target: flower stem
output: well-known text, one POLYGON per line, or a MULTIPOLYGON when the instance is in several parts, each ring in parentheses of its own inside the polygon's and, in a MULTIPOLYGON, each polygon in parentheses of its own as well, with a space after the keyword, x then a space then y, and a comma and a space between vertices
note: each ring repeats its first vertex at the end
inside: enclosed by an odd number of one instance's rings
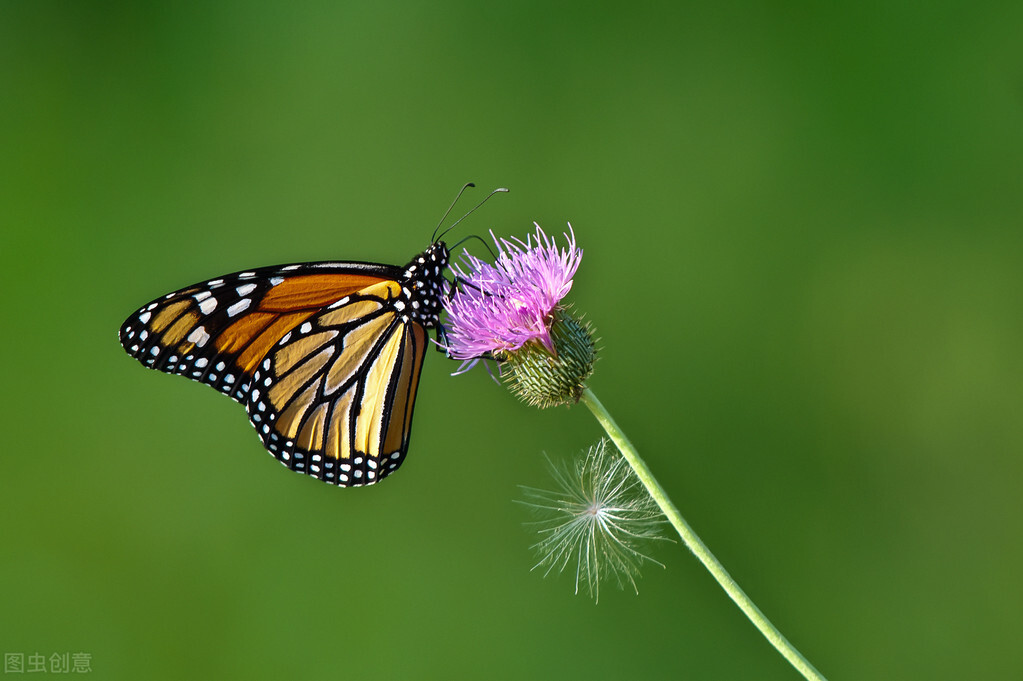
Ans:
POLYGON ((766 617, 739 586, 680 514, 638 453, 601 403, 590 389, 586 387, 580 399, 591 411, 610 437, 687 546, 703 564, 732 599, 775 648, 808 680, 825 681, 823 677, 781 633, 766 617))

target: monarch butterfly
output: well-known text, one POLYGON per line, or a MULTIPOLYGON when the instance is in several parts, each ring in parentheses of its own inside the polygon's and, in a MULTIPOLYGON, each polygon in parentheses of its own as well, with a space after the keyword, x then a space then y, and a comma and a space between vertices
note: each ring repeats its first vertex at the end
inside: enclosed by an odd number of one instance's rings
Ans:
POLYGON ((354 261, 305 263, 246 270, 204 281, 163 296, 133 312, 120 327, 119 340, 126 351, 146 367, 191 378, 211 386, 242 403, 265 448, 287 468, 342 487, 373 484, 398 469, 407 454, 418 382, 428 342, 427 330, 438 327, 450 253, 443 241, 435 237, 434 242, 404 267, 354 261))

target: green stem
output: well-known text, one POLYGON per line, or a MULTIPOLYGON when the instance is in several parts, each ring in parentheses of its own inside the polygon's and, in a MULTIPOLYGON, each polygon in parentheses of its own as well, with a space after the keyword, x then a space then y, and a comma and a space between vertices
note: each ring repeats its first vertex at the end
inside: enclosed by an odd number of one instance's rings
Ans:
POLYGON ((705 566, 725 591, 775 648, 808 680, 825 681, 824 677, 815 669, 766 617, 732 578, 681 515, 630 442, 591 390, 586 388, 580 399, 589 408, 608 434, 687 546, 705 566))

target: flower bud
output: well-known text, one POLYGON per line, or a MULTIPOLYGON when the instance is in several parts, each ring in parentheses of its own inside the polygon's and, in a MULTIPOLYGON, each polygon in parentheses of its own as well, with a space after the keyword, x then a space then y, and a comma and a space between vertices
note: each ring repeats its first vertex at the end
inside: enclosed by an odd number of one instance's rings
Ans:
POLYGON ((505 353, 505 374, 513 392, 530 405, 544 408, 577 402, 586 386, 585 381, 591 375, 596 355, 596 349, 590 325, 571 316, 566 308, 560 307, 555 309, 550 327, 550 337, 554 349, 553 353, 539 341, 533 341, 525 344, 517 350, 505 353))

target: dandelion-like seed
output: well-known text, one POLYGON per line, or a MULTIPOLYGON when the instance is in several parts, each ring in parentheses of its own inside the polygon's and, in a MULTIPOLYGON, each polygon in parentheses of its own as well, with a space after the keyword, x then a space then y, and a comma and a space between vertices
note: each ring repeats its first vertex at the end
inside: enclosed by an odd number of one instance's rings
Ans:
POLYGON ((542 539, 532 546, 540 559, 533 569, 546 568, 544 576, 574 567, 576 594, 582 585, 595 600, 599 600, 599 583, 614 580, 621 589, 628 585, 638 594, 636 582, 641 565, 647 561, 664 566, 639 550, 650 540, 664 539, 659 533, 664 517, 633 471, 617 451, 602 440, 582 457, 568 464, 558 465, 551 462, 550 467, 557 489, 553 491, 524 487, 526 499, 521 501, 542 518, 534 523, 542 539))

